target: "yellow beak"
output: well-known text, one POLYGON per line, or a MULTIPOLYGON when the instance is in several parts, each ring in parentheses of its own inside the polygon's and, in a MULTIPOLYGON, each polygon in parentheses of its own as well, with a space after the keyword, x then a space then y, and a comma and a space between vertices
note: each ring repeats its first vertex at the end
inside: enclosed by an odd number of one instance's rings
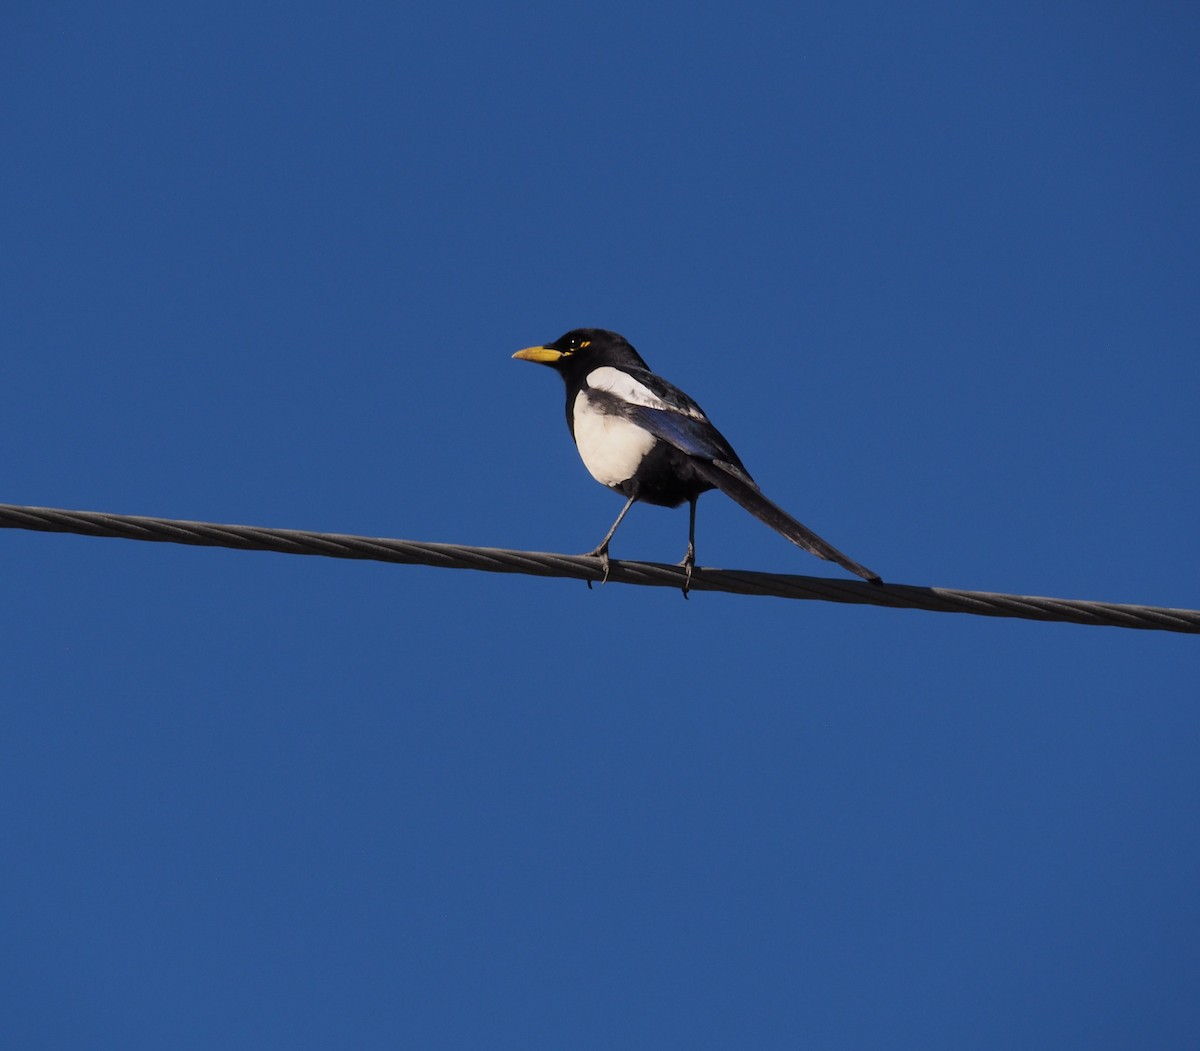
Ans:
POLYGON ((544 346, 533 346, 517 351, 512 358, 546 364, 551 364, 559 360, 563 355, 560 351, 544 346))

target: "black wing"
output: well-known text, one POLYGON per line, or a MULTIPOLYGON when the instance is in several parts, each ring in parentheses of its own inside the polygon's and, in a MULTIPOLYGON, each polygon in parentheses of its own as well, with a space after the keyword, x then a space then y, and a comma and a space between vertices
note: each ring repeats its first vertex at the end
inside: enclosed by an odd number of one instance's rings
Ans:
POLYGON ((739 458, 725 437, 717 430, 697 403, 683 391, 649 370, 625 369, 629 374, 662 401, 666 409, 625 402, 620 410, 628 418, 660 439, 691 456, 722 461, 734 466, 753 484, 739 458))

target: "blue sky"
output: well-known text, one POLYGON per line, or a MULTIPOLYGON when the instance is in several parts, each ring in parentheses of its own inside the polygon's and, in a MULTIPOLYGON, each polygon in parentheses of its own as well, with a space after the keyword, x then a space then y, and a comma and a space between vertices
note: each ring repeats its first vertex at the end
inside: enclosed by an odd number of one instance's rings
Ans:
MULTIPOLYGON (((621 506, 585 474, 565 430, 559 380, 509 356, 579 325, 615 328, 707 410, 769 495, 852 556, 897 582, 1196 608, 1199 226, 1197 14, 1188 4, 644 5, 252 5, 12 5, 0 18, 4 191, 0 204, 5 502, 570 552, 592 548, 621 506)), ((1196 640, 1181 636, 642 589, 5 531, 0 749, 4 1023, 11 1047, 1193 1047, 1200 1020, 1200 728, 1196 640)), ((835 575, 716 494, 700 500, 697 556, 706 565, 835 575)), ((686 546, 686 511, 636 508, 614 541, 613 556, 674 562, 686 546)))

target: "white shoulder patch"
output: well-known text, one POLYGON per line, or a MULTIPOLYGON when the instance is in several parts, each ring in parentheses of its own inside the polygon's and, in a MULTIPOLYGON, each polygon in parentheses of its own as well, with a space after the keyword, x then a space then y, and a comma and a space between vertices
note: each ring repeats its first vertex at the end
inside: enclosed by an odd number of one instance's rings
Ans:
POLYGON ((607 392, 629 403, 662 410, 679 412, 697 419, 706 419, 702 412, 692 409, 679 409, 668 405, 649 388, 622 370, 608 366, 602 366, 589 373, 586 378, 587 386, 593 389, 607 392))

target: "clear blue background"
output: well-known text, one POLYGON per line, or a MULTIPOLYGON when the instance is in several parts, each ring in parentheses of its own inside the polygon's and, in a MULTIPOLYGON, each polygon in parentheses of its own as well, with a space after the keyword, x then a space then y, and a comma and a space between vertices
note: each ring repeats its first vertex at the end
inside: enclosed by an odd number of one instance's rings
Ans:
MULTIPOLYGON (((620 505, 584 473, 564 427, 559 380, 509 355, 581 324, 613 327, 706 408, 770 495, 849 553, 896 582, 1198 607, 1199 17, 1193 4, 612 4, 584 12, 562 4, 123 4, 8 5, 0 20, 3 501, 575 553, 595 545, 620 505)), ((713 595, 343 562, 12 532, 0 533, 5 599, 0 616, 0 998, 4 1046, 62 1048, 446 1047, 1195 1048, 1200 1024, 1200 651, 1193 637, 713 595)), ((715 494, 700 501, 701 564, 835 574, 715 494)), ((619 533, 613 555, 674 562, 685 547, 686 512, 640 508, 619 533)))

